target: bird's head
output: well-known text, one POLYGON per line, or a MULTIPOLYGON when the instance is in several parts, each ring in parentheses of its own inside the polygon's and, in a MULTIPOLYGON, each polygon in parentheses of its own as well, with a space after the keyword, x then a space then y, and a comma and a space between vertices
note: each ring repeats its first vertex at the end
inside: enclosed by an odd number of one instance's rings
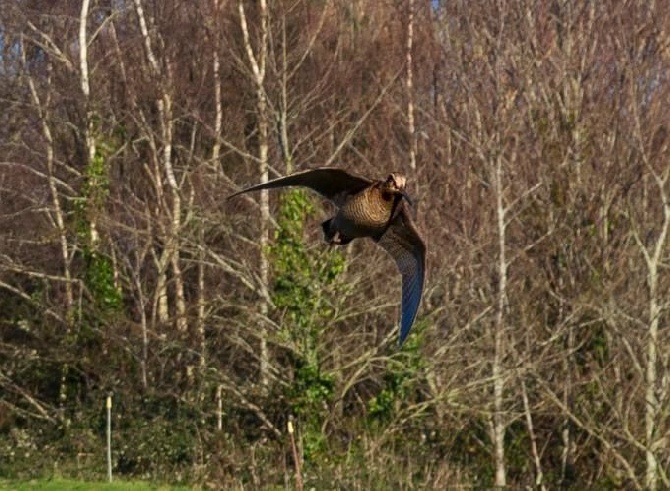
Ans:
POLYGON ((406 184, 406 178, 403 174, 397 173, 390 173, 382 185, 382 191, 390 195, 399 195, 406 199, 411 206, 413 204, 412 201, 408 195, 405 190, 406 184))

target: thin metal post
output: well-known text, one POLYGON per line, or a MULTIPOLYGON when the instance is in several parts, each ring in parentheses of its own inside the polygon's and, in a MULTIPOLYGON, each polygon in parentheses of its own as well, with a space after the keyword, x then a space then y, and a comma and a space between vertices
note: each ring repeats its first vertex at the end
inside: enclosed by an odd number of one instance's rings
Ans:
POLYGON ((112 467, 111 444, 111 419, 112 399, 112 395, 108 394, 106 401, 107 423, 106 433, 107 449, 107 469, 108 481, 112 483, 112 467))

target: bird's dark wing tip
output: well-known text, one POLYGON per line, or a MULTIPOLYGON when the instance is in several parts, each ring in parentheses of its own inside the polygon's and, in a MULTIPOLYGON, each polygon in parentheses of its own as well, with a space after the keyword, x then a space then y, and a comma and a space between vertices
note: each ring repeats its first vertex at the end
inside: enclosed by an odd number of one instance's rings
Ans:
POLYGON ((400 347, 402 347, 409 333, 409 329, 407 329, 401 328, 398 342, 400 347))
POLYGON ((408 321, 405 317, 407 315, 403 313, 401 321, 399 336, 399 344, 401 347, 407 338, 414 323, 416 314, 416 310, 414 314, 408 321))

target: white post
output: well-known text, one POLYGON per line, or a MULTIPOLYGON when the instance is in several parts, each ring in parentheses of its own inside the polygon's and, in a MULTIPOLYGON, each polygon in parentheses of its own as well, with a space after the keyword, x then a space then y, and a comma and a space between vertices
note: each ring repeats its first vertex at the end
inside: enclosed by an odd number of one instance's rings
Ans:
POLYGON ((107 421, 106 437, 107 439, 107 467, 108 481, 112 483, 112 468, 111 445, 111 417, 112 399, 112 395, 108 394, 106 401, 107 421))

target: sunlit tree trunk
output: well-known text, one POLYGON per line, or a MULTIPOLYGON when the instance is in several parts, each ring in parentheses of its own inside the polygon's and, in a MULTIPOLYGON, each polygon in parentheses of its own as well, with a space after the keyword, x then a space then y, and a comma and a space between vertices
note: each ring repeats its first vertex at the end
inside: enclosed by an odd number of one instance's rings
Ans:
POLYGON ((505 444, 504 440, 506 428, 504 418, 504 376, 503 363, 505 355, 505 313, 507 293, 507 269, 508 265, 506 257, 506 211, 503 199, 503 181, 502 156, 498 156, 495 164, 494 185, 496 204, 496 220, 498 239, 498 250, 497 273, 498 278, 495 321, 494 330, 494 353, 492 369, 494 408, 492 434, 493 432, 495 478, 495 486, 500 487, 506 487, 505 444))
POLYGON ((537 436, 534 427, 532 410, 530 406, 526 384, 526 383, 522 378, 521 383, 521 389, 524 411, 524 415, 526 420, 526 424, 530 440, 531 448, 531 453, 533 457, 536 473, 535 482, 535 486, 542 491, 546 490, 546 487, 544 483, 544 476, 539 452, 537 442, 537 436))
MULTIPOLYGON (((248 28, 243 1, 239 2, 238 7, 245 48, 252 71, 256 97, 256 112, 258 136, 258 166, 260 183, 268 182, 269 115, 264 84, 265 80, 269 33, 269 20, 267 0, 260 0, 259 4, 260 26, 260 36, 259 45, 256 53, 253 47, 248 28)), ((260 235, 259 239, 260 255, 259 267, 260 281, 259 287, 261 324, 260 329, 260 380, 263 386, 268 386, 270 364, 269 360, 268 333, 266 322, 269 312, 269 264, 267 254, 269 239, 270 214, 269 209, 269 195, 267 189, 260 192, 260 235)))
POLYGON ((660 411, 659 399, 657 394, 659 390, 659 383, 657 370, 658 356, 659 329, 662 310, 662 302, 658 292, 659 274, 659 269, 662 265, 662 259, 670 226, 670 203, 665 189, 670 173, 670 169, 666 169, 662 176, 652 171, 654 183, 657 187, 661 202, 663 214, 663 221, 656 240, 650 245, 645 244, 637 232, 633 234, 637 244, 644 258, 647 269, 648 311, 648 337, 646 349, 645 384, 645 456, 646 464, 644 484, 646 489, 653 490, 658 489, 659 466, 656 451, 659 442, 662 437, 657 428, 660 411))
POLYGON ((291 149, 288 133, 288 117, 289 107, 288 84, 289 70, 287 58, 286 18, 284 16, 282 27, 281 77, 280 98, 280 102, 276 117, 278 125, 278 133, 279 143, 282 155, 282 159, 285 165, 285 175, 293 173, 293 165, 291 149))
MULTIPOLYGON (((205 277, 206 273, 205 256, 201 248, 198 257, 198 264, 197 269, 198 273, 197 282, 197 312, 196 323, 199 346, 200 362, 199 367, 202 376, 207 365, 207 349, 205 328, 206 304, 206 292, 205 277)), ((200 235, 199 239, 201 244, 204 242, 204 231, 201 225, 200 235)))
POLYGON ((174 301, 177 330, 184 332, 187 328, 186 307, 180 257, 180 241, 182 210, 181 190, 175 174, 173 160, 174 117, 173 110, 173 100, 169 89, 173 77, 168 63, 163 71, 157 60, 152 46, 152 42, 143 8, 140 0, 134 0, 135 9, 144 43, 145 53, 153 77, 159 84, 160 96, 156 101, 159 118, 161 151, 154 143, 153 148, 156 160, 155 187, 160 188, 164 179, 167 185, 167 197, 168 209, 164 210, 168 216, 168 228, 163 231, 164 241, 163 249, 157 262, 159 278, 157 284, 157 317, 162 324, 169 320, 169 304, 167 286, 167 274, 171 267, 174 290, 174 301))
MULTIPOLYGON (((96 143, 90 106, 91 105, 88 60, 88 49, 87 22, 89 10, 89 0, 83 0, 80 12, 79 39, 79 55, 80 77, 80 85, 84 100, 84 134, 87 151, 87 166, 92 166, 96 153, 96 143)), ((99 183, 91 182, 92 186, 89 190, 88 217, 87 215, 91 251, 95 253, 98 247, 99 239, 99 235, 97 221, 98 210, 96 209, 95 197, 96 193, 95 186, 99 183)), ((96 178, 89 175, 91 180, 96 178)))
POLYGON ((414 20, 414 0, 407 0, 407 9, 408 11, 406 49, 405 53, 406 73, 405 81, 407 96, 407 127, 409 138, 409 166, 414 174, 416 170, 417 146, 417 140, 415 126, 414 91, 413 62, 414 20))
POLYGON ((212 66, 214 90, 214 112, 215 116, 214 123, 214 142, 212 148, 212 165, 218 168, 221 148, 221 134, 223 119, 223 111, 221 81, 221 70, 220 49, 218 37, 219 31, 219 19, 221 15, 220 8, 220 0, 213 0, 214 24, 214 37, 212 57, 212 66))
MULTIPOLYGON (((212 23, 212 28, 214 41, 212 45, 212 80, 214 87, 214 120, 213 127, 214 135, 211 156, 211 165, 214 173, 218 173, 220 165, 221 142, 224 110, 222 101, 220 45, 219 40, 220 18, 222 14, 220 0, 212 0, 212 23)), ((199 340, 200 360, 200 369, 202 377, 207 366, 207 343, 205 327, 206 321, 206 305, 207 301, 206 288, 206 281, 207 268, 205 264, 206 254, 204 248, 205 233, 203 223, 200 227, 199 242, 200 246, 198 254, 198 287, 197 308, 196 329, 199 340)))

